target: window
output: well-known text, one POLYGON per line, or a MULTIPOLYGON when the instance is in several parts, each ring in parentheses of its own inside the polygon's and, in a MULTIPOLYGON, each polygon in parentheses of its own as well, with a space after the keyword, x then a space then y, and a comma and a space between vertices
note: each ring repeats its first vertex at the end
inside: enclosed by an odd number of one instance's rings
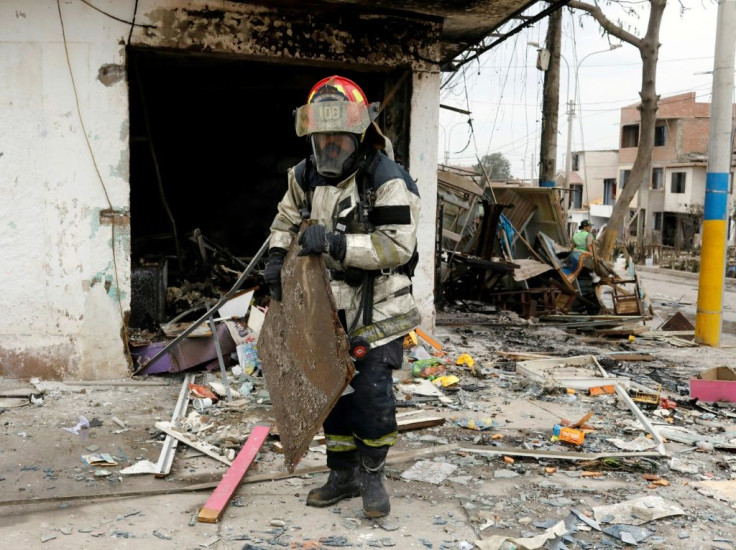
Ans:
POLYGON ((619 181, 619 185, 622 189, 624 187, 630 175, 631 171, 632 170, 621 170, 619 176, 620 174, 619 181))
POLYGON ((667 129, 666 123, 662 122, 658 122, 655 127, 654 146, 662 146, 666 145, 667 129))
POLYGON ((651 187, 652 190, 663 190, 663 185, 664 169, 662 168, 652 168, 651 187))
POLYGON ((579 167, 580 155, 576 153, 572 155, 572 166, 571 170, 574 171, 579 171, 580 169, 579 167))
POLYGON ((655 212, 654 215, 654 230, 659 231, 663 230, 662 229, 663 212, 655 212))
POLYGON ((604 185, 603 200, 603 205, 615 205, 616 187, 616 182, 615 178, 607 178, 603 180, 604 185))
POLYGON ((621 145, 622 148, 633 147, 638 147, 639 131, 639 124, 630 124, 632 125, 627 125, 622 128, 622 132, 621 145))
POLYGON ((671 172, 671 193, 676 194, 680 194, 685 193, 686 183, 686 172, 671 172))

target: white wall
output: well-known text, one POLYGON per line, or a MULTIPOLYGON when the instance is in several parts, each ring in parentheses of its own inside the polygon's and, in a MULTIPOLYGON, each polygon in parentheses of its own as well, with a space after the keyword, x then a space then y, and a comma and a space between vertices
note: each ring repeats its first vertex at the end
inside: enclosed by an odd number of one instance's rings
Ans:
POLYGON ((436 207, 437 191, 437 148, 439 113, 439 90, 441 79, 440 72, 416 72, 413 76, 413 93, 411 101, 411 134, 409 148, 409 156, 412 175, 417 181, 421 199, 421 211, 418 232, 418 247, 420 262, 415 273, 413 291, 422 319, 422 326, 428 330, 433 330, 435 318, 434 296, 436 207))
MULTIPOLYGON (((60 16, 55 1, 6 0, 0 4, 0 215, 0 253, 5 267, 0 295, 0 372, 27 376, 56 374, 69 378, 107 378, 126 375, 128 367, 120 334, 122 325, 121 310, 129 309, 129 225, 117 227, 114 237, 110 224, 100 224, 100 211, 107 209, 128 210, 128 150, 127 87, 124 79, 105 85, 96 78, 102 65, 122 65, 124 58, 118 40, 126 35, 128 28, 78 2, 60 2, 71 68, 67 64, 60 16), (86 124, 87 145, 81 121, 86 124), (75 98, 72 75, 78 91, 75 98), (111 243, 115 243, 115 263, 111 243)), ((100 2, 102 8, 114 9, 114 2, 100 2)))
POLYGON ((705 168, 701 167, 695 168, 691 166, 685 167, 669 167, 665 169, 664 178, 665 190, 664 207, 664 211, 669 212, 687 213, 689 206, 695 204, 700 205, 701 211, 704 204, 705 192, 705 168), (685 193, 671 193, 672 172, 684 172, 686 175, 685 193))
POLYGON ((603 198, 603 180, 607 178, 618 178, 617 170, 618 166, 618 151, 606 151, 588 151, 580 152, 580 166, 578 172, 585 183, 583 190, 583 203, 589 203, 603 198))

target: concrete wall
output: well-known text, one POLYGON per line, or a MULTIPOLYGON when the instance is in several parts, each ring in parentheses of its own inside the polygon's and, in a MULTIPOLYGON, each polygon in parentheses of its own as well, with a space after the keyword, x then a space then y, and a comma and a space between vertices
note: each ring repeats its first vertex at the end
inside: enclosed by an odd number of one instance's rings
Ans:
MULTIPOLYGON (((132 29, 80 2, 60 2, 61 18, 54 0, 6 0, 0 3, 0 202, 0 249, 5 267, 0 303, 0 374, 11 376, 86 379, 123 377, 129 373, 123 320, 130 306, 128 91, 125 75, 125 47, 132 29)), ((436 142, 440 77, 432 60, 437 58, 440 23, 402 19, 344 17, 311 12, 280 14, 270 9, 220 1, 138 1, 136 24, 132 34, 131 44, 245 55, 255 58, 278 58, 303 62, 397 67, 408 66, 414 70, 410 142, 410 169, 419 182, 423 204, 420 226, 420 263, 415 289, 426 328, 433 328, 433 255, 436 182, 436 142), (355 28, 343 28, 352 20, 355 28)), ((96 0, 95 6, 124 20, 132 20, 135 1, 96 0)))
POLYGON ((604 150, 602 151, 587 151, 579 152, 580 158, 580 164, 578 172, 584 181, 583 194, 583 202, 588 203, 602 199, 603 195, 603 180, 609 178, 617 178, 618 150, 604 150))
POLYGON ((0 172, 0 250, 5 268, 0 296, 0 373, 18 376, 54 376, 91 379, 125 375, 128 366, 121 336, 123 312, 129 308, 129 222, 124 214, 128 208, 128 147, 127 90, 122 69, 123 51, 119 41, 127 35, 128 26, 105 17, 79 2, 61 2, 66 42, 66 48, 56 1, 7 1, 0 3, 0 172))

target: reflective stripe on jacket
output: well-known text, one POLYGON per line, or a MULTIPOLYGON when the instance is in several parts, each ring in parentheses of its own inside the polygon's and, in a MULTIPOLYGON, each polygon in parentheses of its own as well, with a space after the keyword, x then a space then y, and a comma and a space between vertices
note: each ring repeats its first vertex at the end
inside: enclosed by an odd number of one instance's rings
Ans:
MULTIPOLYGON (((322 184, 315 187, 311 199, 311 219, 326 227, 327 231, 335 231, 338 219, 349 219, 346 229, 346 252, 344 262, 339 262, 327 254, 323 255, 327 269, 341 271, 350 268, 374 271, 395 268, 404 264, 410 259, 415 249, 420 200, 416 194, 411 192, 397 170, 391 170, 393 162, 383 156, 381 174, 387 174, 385 181, 376 181, 374 207, 408 207, 409 216, 404 223, 389 223, 375 226, 373 232, 367 232, 358 219, 359 194, 355 173, 335 185, 322 184)), ((413 330, 421 320, 412 294, 407 291, 412 280, 403 273, 391 272, 375 276, 372 323, 381 329, 367 331, 377 339, 368 338, 371 348, 384 344, 413 330)), ((297 180, 294 167, 288 172, 288 188, 278 207, 278 212, 271 226, 270 246, 288 249, 301 224, 301 209, 307 202, 307 196, 297 180)), ((362 286, 351 286, 343 280, 331 280, 331 286, 337 309, 345 311, 347 327, 351 327, 359 311, 362 286)), ((363 325, 361 317, 356 324, 356 333, 363 325)))

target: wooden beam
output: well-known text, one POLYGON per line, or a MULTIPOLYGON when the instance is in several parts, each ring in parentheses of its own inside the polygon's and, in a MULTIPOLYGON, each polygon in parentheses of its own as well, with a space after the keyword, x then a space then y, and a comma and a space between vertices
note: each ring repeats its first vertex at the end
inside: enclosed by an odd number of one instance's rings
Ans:
POLYGON ((438 351, 442 351, 442 345, 433 338, 426 333, 421 328, 417 327, 415 331, 418 336, 432 347, 438 351))
POLYGON ((254 427, 242 448, 219 484, 197 516, 197 522, 216 523, 227 505, 233 493, 241 481, 248 468, 253 461, 270 431, 270 426, 260 426, 254 427))

